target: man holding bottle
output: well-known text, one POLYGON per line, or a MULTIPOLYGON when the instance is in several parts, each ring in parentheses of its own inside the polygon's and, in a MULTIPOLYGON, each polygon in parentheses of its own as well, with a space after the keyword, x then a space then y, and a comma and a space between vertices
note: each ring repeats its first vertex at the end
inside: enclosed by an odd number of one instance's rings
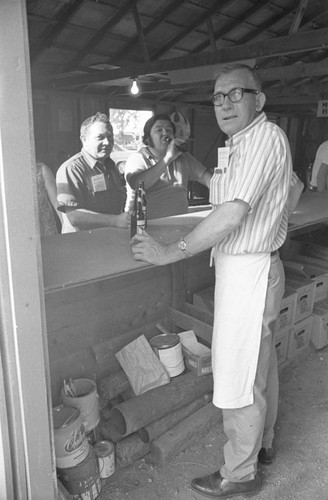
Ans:
POLYGON ((273 440, 278 401, 278 374, 272 327, 277 316, 284 289, 284 273, 278 250, 286 239, 288 218, 287 200, 291 182, 292 164, 288 141, 284 133, 276 124, 269 122, 263 110, 265 99, 257 73, 247 66, 237 64, 222 68, 216 79, 212 100, 219 128, 228 136, 225 147, 218 150, 218 165, 211 180, 210 199, 213 209, 191 232, 177 242, 166 245, 145 234, 135 236, 131 241, 134 258, 161 265, 182 260, 210 248, 215 265, 215 291, 212 360, 214 385, 213 404, 222 409, 224 430, 228 439, 224 449, 224 462, 216 472, 193 480, 190 486, 205 497, 226 498, 242 495, 255 495, 261 490, 261 481, 257 471, 257 463, 271 464, 274 458, 273 440))

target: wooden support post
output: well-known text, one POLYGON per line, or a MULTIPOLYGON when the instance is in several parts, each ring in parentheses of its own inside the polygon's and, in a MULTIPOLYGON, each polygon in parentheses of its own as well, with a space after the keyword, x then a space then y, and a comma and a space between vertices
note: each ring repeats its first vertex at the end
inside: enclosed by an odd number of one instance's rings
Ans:
POLYGON ((180 452, 191 446, 208 433, 212 426, 218 423, 222 420, 222 412, 211 403, 200 409, 192 415, 182 421, 155 440, 150 444, 151 456, 153 460, 156 464, 163 465, 173 458, 180 452))

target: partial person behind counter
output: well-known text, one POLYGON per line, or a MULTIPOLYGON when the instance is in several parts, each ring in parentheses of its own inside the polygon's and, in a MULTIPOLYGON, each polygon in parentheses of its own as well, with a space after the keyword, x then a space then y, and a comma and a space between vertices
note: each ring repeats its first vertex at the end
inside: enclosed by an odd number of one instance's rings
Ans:
POLYGON ((38 206, 40 230, 41 237, 57 234, 59 230, 58 224, 61 226, 62 222, 62 214, 56 210, 58 209, 56 185, 55 177, 50 168, 50 167, 43 163, 37 161, 36 165, 37 187, 38 206), (58 223, 57 222, 56 217, 58 217, 58 223))
POLYGON ((311 178, 310 189, 320 191, 324 191, 328 189, 328 141, 326 141, 321 144, 317 150, 312 170, 312 174, 311 178))
POLYGON ((197 181, 209 188, 211 175, 204 166, 188 152, 182 152, 180 148, 182 143, 180 139, 174 138, 175 132, 175 126, 168 115, 158 114, 150 118, 146 123, 144 127, 143 143, 146 144, 137 153, 131 154, 126 163, 125 170, 125 175, 127 186, 127 197, 126 210, 132 210, 134 190, 138 187, 140 182, 144 182, 147 202, 147 213, 148 219, 152 219, 188 213, 188 181, 197 181))
POLYGON ((64 220, 62 233, 112 226, 126 229, 130 224, 130 214, 123 212, 126 196, 126 191, 115 165, 110 156, 113 146, 113 131, 111 123, 105 114, 98 113, 88 118, 82 123, 80 131, 80 138, 83 146, 80 152, 63 163, 58 170, 56 178, 57 186, 57 197, 59 205, 58 210, 62 211, 64 220))

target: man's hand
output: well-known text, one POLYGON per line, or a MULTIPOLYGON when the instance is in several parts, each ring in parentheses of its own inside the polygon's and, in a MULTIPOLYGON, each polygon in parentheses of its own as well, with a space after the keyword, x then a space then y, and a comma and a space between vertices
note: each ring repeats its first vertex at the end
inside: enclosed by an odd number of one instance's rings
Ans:
POLYGON ((116 216, 116 227, 123 228, 130 228, 131 224, 131 217, 129 213, 128 212, 124 212, 116 216))
POLYGON ((155 265, 163 265, 167 263, 166 260, 167 245, 163 244, 151 237, 143 230, 143 233, 134 236, 131 240, 131 247, 133 255, 135 260, 140 260, 148 262, 155 265))
POLYGON ((178 138, 174 138, 169 142, 166 153, 164 157, 164 161, 167 163, 171 163, 170 162, 175 160, 181 153, 182 152, 179 148, 184 142, 184 141, 178 138))

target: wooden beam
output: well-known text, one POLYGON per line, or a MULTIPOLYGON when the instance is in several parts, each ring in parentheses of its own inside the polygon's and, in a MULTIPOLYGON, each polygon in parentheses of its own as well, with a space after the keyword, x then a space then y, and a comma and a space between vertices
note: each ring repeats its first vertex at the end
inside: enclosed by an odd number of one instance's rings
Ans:
POLYGON ((60 16, 57 20, 56 24, 46 31, 46 35, 40 37, 39 41, 37 46, 31 48, 31 62, 34 63, 38 57, 42 54, 44 50, 52 44, 55 39, 70 21, 74 15, 81 7, 86 0, 74 0, 73 2, 63 7, 60 13, 60 16))
POLYGON ((293 34, 297 32, 308 5, 308 0, 301 0, 298 7, 294 17, 293 21, 289 30, 289 34, 293 34))
POLYGON ((132 9, 138 34, 138 38, 139 38, 143 53, 144 59, 144 61, 148 63, 150 60, 149 54, 144 34, 140 19, 139 13, 137 8, 136 3, 132 2, 132 9))
MULTIPOLYGON (((266 4, 272 0, 258 0, 256 4, 247 10, 238 18, 229 23, 222 29, 213 34, 217 42, 221 39, 231 31, 238 27, 242 24, 246 23, 248 18, 249 18, 259 11, 259 10, 264 8, 266 4)), ((201 52, 209 46, 210 42, 206 41, 199 45, 195 49, 190 52, 192 53, 197 53, 201 52)))
POLYGON ((287 80, 316 76, 322 75, 326 75, 328 71, 328 59, 326 59, 318 62, 302 64, 302 63, 293 64, 289 66, 281 66, 277 68, 273 67, 260 69, 259 68, 258 73, 262 81, 287 80))
POLYGON ((50 378, 48 360, 40 236, 38 218, 37 187, 35 162, 31 88, 28 43, 28 32, 25 0, 0 0, 0 44, 1 50, 0 103, 0 315, 1 358, 0 369, 1 398, 0 411, 0 499, 54 499, 56 495, 56 476, 50 389, 50 378), (13 156, 19 138, 20 155, 13 156))
POLYGON ((215 39, 213 25, 211 17, 210 19, 209 17, 206 21, 209 38, 210 46, 211 46, 211 50, 217 50, 216 41, 215 39))
MULTIPOLYGON (((151 55, 153 60, 155 60, 159 58, 167 52, 180 41, 187 36, 193 31, 197 28, 209 18, 218 11, 219 6, 216 1, 213 7, 206 10, 206 11, 203 15, 198 17, 193 23, 188 25, 185 29, 180 29, 179 34, 172 39, 160 49, 151 55)), ((220 4, 220 8, 225 7, 223 6, 231 2, 230 0, 221 0, 220 4)))
MULTIPOLYGON (((158 18, 153 21, 146 27, 145 27, 143 31, 144 35, 148 34, 159 25, 176 10, 186 1, 184 0, 173 0, 170 5, 167 6, 158 18)), ((112 58, 106 62, 109 64, 116 64, 122 57, 126 55, 131 48, 134 47, 136 42, 138 38, 138 35, 132 37, 128 43, 124 46, 122 50, 118 52, 114 59, 112 58)))
POLYGON ((64 66, 63 71, 70 71, 75 68, 80 61, 98 44, 108 31, 120 21, 129 11, 136 0, 127 0, 125 6, 121 9, 113 16, 111 16, 89 41, 80 52, 79 52, 64 66))
POLYGON ((83 75, 55 79, 52 83, 54 88, 65 88, 73 86, 120 79, 129 77, 131 78, 154 73, 166 72, 172 70, 233 62, 248 59, 262 59, 268 57, 275 57, 283 55, 309 51, 326 48, 328 47, 328 27, 324 29, 281 37, 274 39, 268 39, 257 42, 244 45, 224 48, 216 51, 169 59, 162 61, 136 65, 131 66, 127 68, 122 68, 113 70, 99 71, 99 74, 83 75))

